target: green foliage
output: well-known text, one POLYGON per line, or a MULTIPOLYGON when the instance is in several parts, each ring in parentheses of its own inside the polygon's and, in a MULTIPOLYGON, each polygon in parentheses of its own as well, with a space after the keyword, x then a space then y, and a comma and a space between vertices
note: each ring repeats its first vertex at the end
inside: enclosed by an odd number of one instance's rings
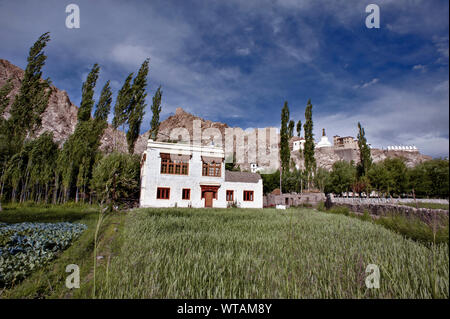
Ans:
POLYGON ((81 124, 81 123, 89 121, 91 117, 91 113, 95 102, 93 98, 94 93, 94 89, 97 81, 100 68, 98 64, 94 64, 94 65, 87 77, 86 81, 82 84, 82 97, 79 110, 78 111, 78 121, 77 125, 81 124))
POLYGON ((263 193, 266 194, 270 193, 274 190, 280 187, 280 171, 278 170, 274 172, 269 174, 261 174, 261 176, 263 180, 263 193))
POLYGON ((297 123, 296 128, 298 138, 299 137, 301 137, 301 134, 302 124, 300 119, 297 123))
POLYGON ((384 216, 377 219, 374 222, 386 228, 396 232, 408 238, 427 244, 437 243, 435 244, 449 243, 449 227, 448 218, 446 225, 435 230, 429 225, 421 221, 420 219, 412 217, 408 217, 396 214, 392 214, 391 216, 384 216))
POLYGON ((367 143, 367 140, 365 136, 365 131, 364 129, 358 121, 358 136, 357 134, 358 143, 360 154, 360 162, 357 167, 358 177, 366 176, 368 171, 370 168, 372 164, 371 151, 367 143))
POLYGON ((340 194, 351 191, 351 188, 356 178, 356 169, 353 164, 345 161, 338 161, 333 164, 331 173, 330 174, 330 191, 336 194, 340 194))
POLYGON ((153 98, 153 101, 151 109, 152 111, 152 119, 150 125, 149 139, 151 139, 156 140, 159 128, 160 123, 159 120, 161 109, 161 99, 162 95, 161 86, 159 86, 153 98))
MULTIPOLYGON (((50 38, 48 33, 43 33, 30 49, 27 61, 27 66, 17 95, 16 95, 9 111, 10 117, 6 120, 0 120, 0 139, 2 146, 2 159, 4 163, 12 156, 20 151, 24 144, 25 139, 34 135, 41 125, 41 115, 46 109, 51 92, 49 79, 42 80, 42 69, 45 64, 46 56, 43 51, 47 44, 50 38)), ((6 86, 2 87, 0 95, 0 113, 4 113, 4 108, 9 102, 6 98, 5 94, 11 90, 10 82, 7 82, 6 86)))
POLYGON ((369 179, 372 187, 378 191, 382 195, 386 195, 389 191, 389 187, 393 182, 389 172, 383 162, 378 163, 373 163, 367 173, 369 179))
POLYGON ((116 129, 124 124, 128 120, 129 110, 132 94, 131 81, 133 77, 133 73, 130 73, 126 79, 121 89, 119 90, 114 109, 114 116, 112 122, 112 126, 116 129))
POLYGON ((322 192, 329 193, 331 189, 331 173, 327 170, 321 167, 320 167, 316 170, 316 174, 314 176, 314 186, 322 192))
POLYGON ((4 85, 0 88, 0 121, 3 121, 3 115, 6 108, 9 104, 10 100, 8 97, 8 95, 11 91, 13 87, 13 85, 11 79, 8 79, 4 85))
POLYGON ((138 137, 140 132, 140 128, 145 111, 146 104, 145 99, 147 95, 146 91, 147 81, 147 76, 149 68, 149 59, 146 59, 141 66, 136 77, 133 82, 132 89, 132 95, 129 109, 128 126, 128 130, 126 136, 128 147, 129 154, 133 154, 134 152, 135 143, 138 137))
POLYGON ((280 141, 280 152, 282 171, 285 172, 289 170, 290 157, 289 138, 290 137, 288 125, 289 121, 289 110, 288 103, 286 100, 281 112, 281 118, 280 141))
POLYGON ((312 178, 316 169, 316 161, 314 156, 314 152, 315 144, 313 132, 312 107, 311 101, 309 98, 305 111, 305 122, 304 126, 305 142, 303 151, 305 167, 307 178, 307 188, 309 189, 311 186, 312 178))
POLYGON ((288 133, 289 139, 293 137, 294 136, 294 132, 295 124, 294 120, 290 120, 289 122, 288 129, 288 133))
POLYGON ((426 197, 449 198, 449 163, 448 159, 433 159, 419 164, 413 168, 408 170, 409 188, 414 190, 416 197, 426 197))
POLYGON ((92 184, 92 188, 96 193, 99 200, 103 202, 111 202, 115 203, 122 202, 130 202, 138 199, 139 193, 139 187, 140 165, 139 156, 135 155, 116 153, 111 153, 100 160, 96 164, 93 171, 92 184))
POLYGON ((97 104, 95 113, 94 114, 94 118, 98 120, 106 123, 109 115, 112 101, 112 94, 110 86, 110 81, 108 80, 102 89, 98 104, 97 104))
POLYGON ((383 163, 388 173, 389 178, 388 189, 388 193, 392 195, 396 195, 400 196, 408 191, 408 181, 407 168, 405 164, 403 159, 399 158, 386 158, 383 163))
POLYGON ((4 187, 2 191, 7 192, 11 186, 11 197, 13 201, 18 200, 24 201, 26 200, 47 201, 51 193, 51 188, 54 182, 54 169, 58 155, 58 146, 53 140, 53 133, 45 132, 38 139, 26 141, 24 146, 21 151, 13 155, 5 165, 5 173, 1 176, 1 181, 4 187))

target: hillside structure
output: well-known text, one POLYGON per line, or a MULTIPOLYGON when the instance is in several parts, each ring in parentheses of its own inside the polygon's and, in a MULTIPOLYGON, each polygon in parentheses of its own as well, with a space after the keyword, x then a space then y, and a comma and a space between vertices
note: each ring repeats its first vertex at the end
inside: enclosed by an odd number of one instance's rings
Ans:
POLYGON ((354 137, 350 136, 340 137, 342 136, 336 135, 333 138, 333 143, 335 148, 348 149, 359 149, 358 142, 354 137))
POLYGON ((141 163, 141 182, 140 207, 211 207, 224 208, 235 205, 242 208, 263 208, 263 183, 261 177, 258 173, 225 171, 224 151, 221 147, 190 144, 158 142, 149 139, 147 147, 142 156, 141 163))
POLYGON ((320 142, 316 144, 316 148, 331 147, 333 146, 328 139, 328 137, 326 135, 324 127, 322 131, 322 136, 320 142))

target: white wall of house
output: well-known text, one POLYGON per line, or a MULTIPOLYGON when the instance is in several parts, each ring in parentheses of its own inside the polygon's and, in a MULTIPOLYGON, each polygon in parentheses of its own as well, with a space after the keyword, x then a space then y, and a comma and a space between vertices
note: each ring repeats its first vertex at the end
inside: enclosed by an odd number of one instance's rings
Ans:
POLYGON ((226 208, 228 204, 226 200, 226 190, 234 190, 234 199, 239 207, 248 208, 263 208, 263 190, 262 179, 257 183, 225 182, 225 165, 222 161, 221 168, 221 177, 216 177, 202 176, 202 156, 217 157, 224 158, 224 153, 221 148, 184 145, 149 141, 147 150, 144 152, 145 160, 141 168, 141 184, 140 207, 205 207, 205 199, 201 197, 201 185, 220 186, 217 193, 217 199, 213 199, 213 207, 226 208), (188 155, 193 155, 189 161, 189 175, 161 174, 161 162, 160 153, 168 153, 188 155), (157 199, 157 191, 158 187, 170 188, 170 194, 169 199, 157 199), (253 201, 243 201, 243 191, 254 191, 253 201), (182 200, 182 189, 190 189, 190 200, 182 200))

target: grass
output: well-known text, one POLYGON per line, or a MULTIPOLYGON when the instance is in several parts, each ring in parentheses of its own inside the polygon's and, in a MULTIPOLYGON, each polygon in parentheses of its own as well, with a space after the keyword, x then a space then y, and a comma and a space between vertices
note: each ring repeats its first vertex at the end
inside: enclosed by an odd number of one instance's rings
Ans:
POLYGON ((106 277, 106 270, 100 278, 97 289, 99 298, 430 298, 434 297, 449 298, 448 280, 449 276, 448 244, 438 245, 428 248, 374 224, 339 215, 332 215, 307 209, 290 209, 282 212, 271 209, 262 210, 166 209, 140 209, 129 214, 123 233, 123 243, 118 255, 112 259, 106 277), (380 289, 368 289, 365 285, 367 264, 377 264, 381 272, 380 289))
MULTIPOLYGON (((80 208, 76 211, 40 209, 34 212, 47 219, 54 213, 54 221, 69 218, 87 224, 89 229, 53 263, 37 271, 18 286, 0 293, 0 298, 115 298, 449 298, 449 259, 448 243, 427 247, 397 234, 381 226, 338 214, 329 214, 304 208, 281 211, 273 209, 138 209, 126 214, 118 213, 108 214, 99 228, 97 254, 105 257, 97 261, 93 253, 95 232, 99 215, 97 208, 80 208), (81 288, 69 290, 65 286, 66 264, 79 264, 81 271, 81 288), (367 264, 378 264, 381 274, 380 289, 368 289, 365 285, 367 264), (95 291, 94 296, 94 260, 96 260, 95 291)), ((13 209, 0 212, 1 219, 15 214, 17 219, 29 218, 31 212, 13 209)))
MULTIPOLYGON (((418 202, 417 204, 419 208, 438 209, 449 210, 449 204, 432 203, 422 202, 418 202)), ((414 203, 399 203, 400 205, 404 205, 416 208, 416 204, 414 203)))
POLYGON ((401 235, 426 245, 440 244, 449 242, 449 223, 448 218, 446 218, 443 226, 433 229, 433 226, 427 224, 420 220, 419 218, 410 216, 409 217, 393 213, 390 215, 384 216, 377 218, 372 218, 367 211, 363 214, 357 214, 350 211, 348 207, 336 206, 326 211, 322 204, 318 209, 321 211, 333 214, 343 215, 356 218, 364 221, 368 221, 380 225, 401 235))

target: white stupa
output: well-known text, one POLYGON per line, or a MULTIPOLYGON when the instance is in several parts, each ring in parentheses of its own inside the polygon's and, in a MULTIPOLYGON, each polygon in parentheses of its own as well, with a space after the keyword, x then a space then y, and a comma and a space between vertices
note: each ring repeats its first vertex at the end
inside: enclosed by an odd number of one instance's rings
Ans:
POLYGON ((316 144, 316 148, 328 147, 332 147, 332 145, 328 139, 328 138, 325 133, 325 129, 323 127, 323 133, 320 142, 316 144))

